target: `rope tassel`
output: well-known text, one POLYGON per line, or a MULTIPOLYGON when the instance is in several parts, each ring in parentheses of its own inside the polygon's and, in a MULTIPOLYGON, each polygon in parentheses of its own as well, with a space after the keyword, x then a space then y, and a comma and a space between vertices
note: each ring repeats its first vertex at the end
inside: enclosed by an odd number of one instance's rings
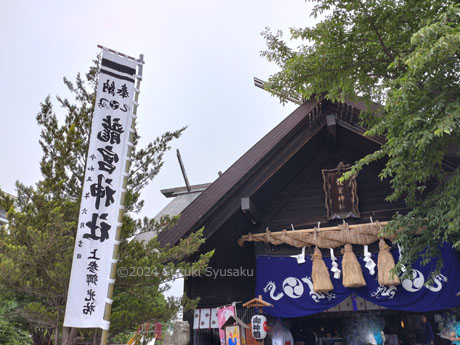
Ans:
POLYGON ((356 257, 350 244, 345 244, 343 258, 342 262, 343 282, 344 287, 354 288, 361 287, 366 285, 361 269, 361 267, 356 257))
POLYGON ((386 286, 399 285, 400 281, 397 275, 390 271, 395 268, 395 262, 389 247, 386 243, 384 239, 380 239, 379 245, 378 264, 378 281, 381 286, 386 286))
POLYGON ((313 256, 312 276, 313 284, 313 290, 318 293, 324 293, 329 292, 333 290, 333 286, 329 274, 329 272, 323 259, 321 252, 319 248, 315 248, 313 256))

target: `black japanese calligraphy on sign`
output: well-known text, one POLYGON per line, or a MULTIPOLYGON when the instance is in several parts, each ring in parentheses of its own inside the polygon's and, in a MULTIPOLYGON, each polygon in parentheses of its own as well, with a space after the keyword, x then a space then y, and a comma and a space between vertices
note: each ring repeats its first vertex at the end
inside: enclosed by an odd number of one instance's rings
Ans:
POLYGON ((255 315, 251 318, 251 322, 252 334, 255 339, 260 340, 264 339, 266 337, 267 325, 267 321, 265 316, 261 315, 255 315))
POLYGON ((352 217, 355 218, 360 218, 360 214, 358 206, 359 201, 357 193, 357 187, 356 176, 353 177, 343 182, 339 181, 343 174, 344 173, 350 170, 350 166, 340 162, 336 169, 322 170, 323 178, 323 183, 325 195, 325 203, 327 211, 327 217, 329 220, 338 219, 344 219, 352 217))
POLYGON ((88 315, 88 314, 91 315, 94 311, 95 313, 95 307, 94 302, 88 302, 87 304, 83 306, 83 311, 82 309, 83 314, 88 315))
POLYGON ((88 291, 87 289, 87 297, 85 297, 85 301, 89 302, 94 301, 95 301, 95 298, 96 294, 94 290, 93 289, 89 289, 88 291))
POLYGON ((98 240, 103 243, 105 240, 109 239, 109 230, 111 229, 111 225, 103 221, 98 222, 98 217, 101 220, 107 220, 108 213, 104 213, 99 216, 97 213, 93 213, 91 221, 86 222, 86 226, 90 229, 90 233, 83 234, 83 238, 88 239, 94 240, 98 240), (100 236, 98 236, 97 231, 99 229, 100 236))
POLYGON ((98 174, 98 182, 91 185, 90 188, 91 195, 96 198, 95 205, 96 209, 99 209, 101 199, 105 199, 105 207, 110 206, 114 201, 113 197, 116 192, 110 186, 112 179, 106 179, 102 174, 98 174))
POLYGON ((113 96, 115 96, 115 90, 117 94, 118 95, 123 98, 128 98, 129 96, 127 85, 126 84, 120 85, 122 86, 117 89, 116 88, 115 82, 110 80, 111 79, 106 79, 106 82, 103 83, 103 92, 113 96))
POLYGON ((119 122, 121 118, 114 118, 112 122, 112 116, 107 115, 102 121, 103 130, 97 134, 97 139, 103 142, 110 142, 110 144, 120 144, 121 139, 120 135, 124 132, 123 127, 119 122))
POLYGON ((121 96, 122 98, 126 98, 130 96, 129 95, 127 88, 127 86, 128 85, 124 84, 117 90, 117 94, 121 96))
POLYGON ((87 270, 92 273, 96 273, 99 269, 97 262, 98 261, 90 261, 88 264, 87 270))
POLYGON ((119 110, 123 112, 127 112, 129 109, 128 105, 126 104, 121 105, 117 100, 109 100, 105 98, 101 98, 97 104, 99 108, 102 108, 115 110, 119 110))
POLYGON ((119 159, 118 155, 112 151, 112 146, 108 145, 104 147, 106 148, 100 148, 96 149, 101 153, 103 159, 102 161, 98 161, 99 169, 101 171, 105 171, 109 173, 110 175, 114 171, 116 167, 111 163, 116 163, 120 160, 119 159))
POLYGON ((115 82, 108 79, 103 84, 103 92, 110 94, 110 95, 115 96, 115 82))
POLYGON ((92 255, 86 259, 90 259, 95 260, 100 260, 100 258, 96 257, 97 251, 99 249, 95 249, 89 253, 92 255))
POLYGON ((98 275, 96 274, 87 274, 86 277, 86 281, 89 287, 90 284, 97 285, 98 279, 98 275))

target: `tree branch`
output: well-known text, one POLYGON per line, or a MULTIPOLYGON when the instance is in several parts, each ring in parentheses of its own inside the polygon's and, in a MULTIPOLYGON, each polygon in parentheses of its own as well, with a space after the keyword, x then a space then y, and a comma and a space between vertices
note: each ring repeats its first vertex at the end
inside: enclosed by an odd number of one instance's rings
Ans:
POLYGON ((359 4, 360 4, 362 9, 364 12, 369 23, 369 24, 374 31, 381 46, 385 54, 391 60, 389 61, 394 61, 394 56, 390 52, 385 45, 382 37, 379 31, 372 21, 370 16, 367 10, 361 0, 359 0, 359 4))

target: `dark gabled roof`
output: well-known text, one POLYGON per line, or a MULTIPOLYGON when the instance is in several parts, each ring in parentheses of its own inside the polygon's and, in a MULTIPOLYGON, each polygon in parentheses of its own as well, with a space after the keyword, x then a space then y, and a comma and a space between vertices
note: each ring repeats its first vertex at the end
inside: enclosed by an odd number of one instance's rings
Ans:
POLYGON ((175 244, 178 240, 186 235, 190 230, 200 226, 200 218, 206 213, 222 198, 284 137, 297 125, 319 104, 316 100, 306 102, 298 108, 260 140, 232 165, 193 202, 182 212, 178 224, 172 229, 160 234, 159 239, 162 244, 170 243, 175 244))
MULTIPOLYGON (((321 112, 322 103, 328 101, 311 99, 307 101, 300 106, 260 140, 231 166, 213 183, 181 213, 180 219, 177 225, 173 228, 160 234, 159 239, 162 244, 176 244, 181 238, 203 226, 205 216, 216 207, 224 198, 234 190, 238 188, 238 186, 256 166, 263 162, 264 158, 291 135, 301 125, 316 129, 325 126, 324 116, 321 112)), ((364 102, 349 102, 346 106, 349 116, 353 117, 353 114, 369 109, 364 102)), ((361 129, 357 126, 350 124, 350 126, 361 129)), ((372 108, 376 109, 376 105, 372 105, 372 108)), ((354 121, 347 121, 346 122, 351 123, 354 121)))

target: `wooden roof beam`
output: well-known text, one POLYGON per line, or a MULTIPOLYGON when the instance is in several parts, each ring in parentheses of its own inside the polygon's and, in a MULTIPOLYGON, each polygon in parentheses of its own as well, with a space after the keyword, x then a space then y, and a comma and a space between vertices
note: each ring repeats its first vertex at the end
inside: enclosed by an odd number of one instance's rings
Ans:
POLYGON ((329 149, 331 152, 335 152, 336 150, 336 117, 335 113, 330 115, 325 115, 327 127, 328 143, 329 149))
MULTIPOLYGON (((255 86, 269 92, 274 94, 278 96, 282 96, 280 92, 272 91, 265 89, 265 86, 266 82, 258 78, 254 77, 253 76, 254 82, 254 86, 255 86)), ((300 105, 304 103, 304 101, 301 96, 294 97, 283 95, 282 95, 285 99, 295 104, 296 104, 300 105)))
POLYGON ((260 214, 256 208, 255 207, 250 197, 242 197, 241 200, 241 210, 251 222, 252 224, 257 226, 261 224, 261 218, 260 214))

